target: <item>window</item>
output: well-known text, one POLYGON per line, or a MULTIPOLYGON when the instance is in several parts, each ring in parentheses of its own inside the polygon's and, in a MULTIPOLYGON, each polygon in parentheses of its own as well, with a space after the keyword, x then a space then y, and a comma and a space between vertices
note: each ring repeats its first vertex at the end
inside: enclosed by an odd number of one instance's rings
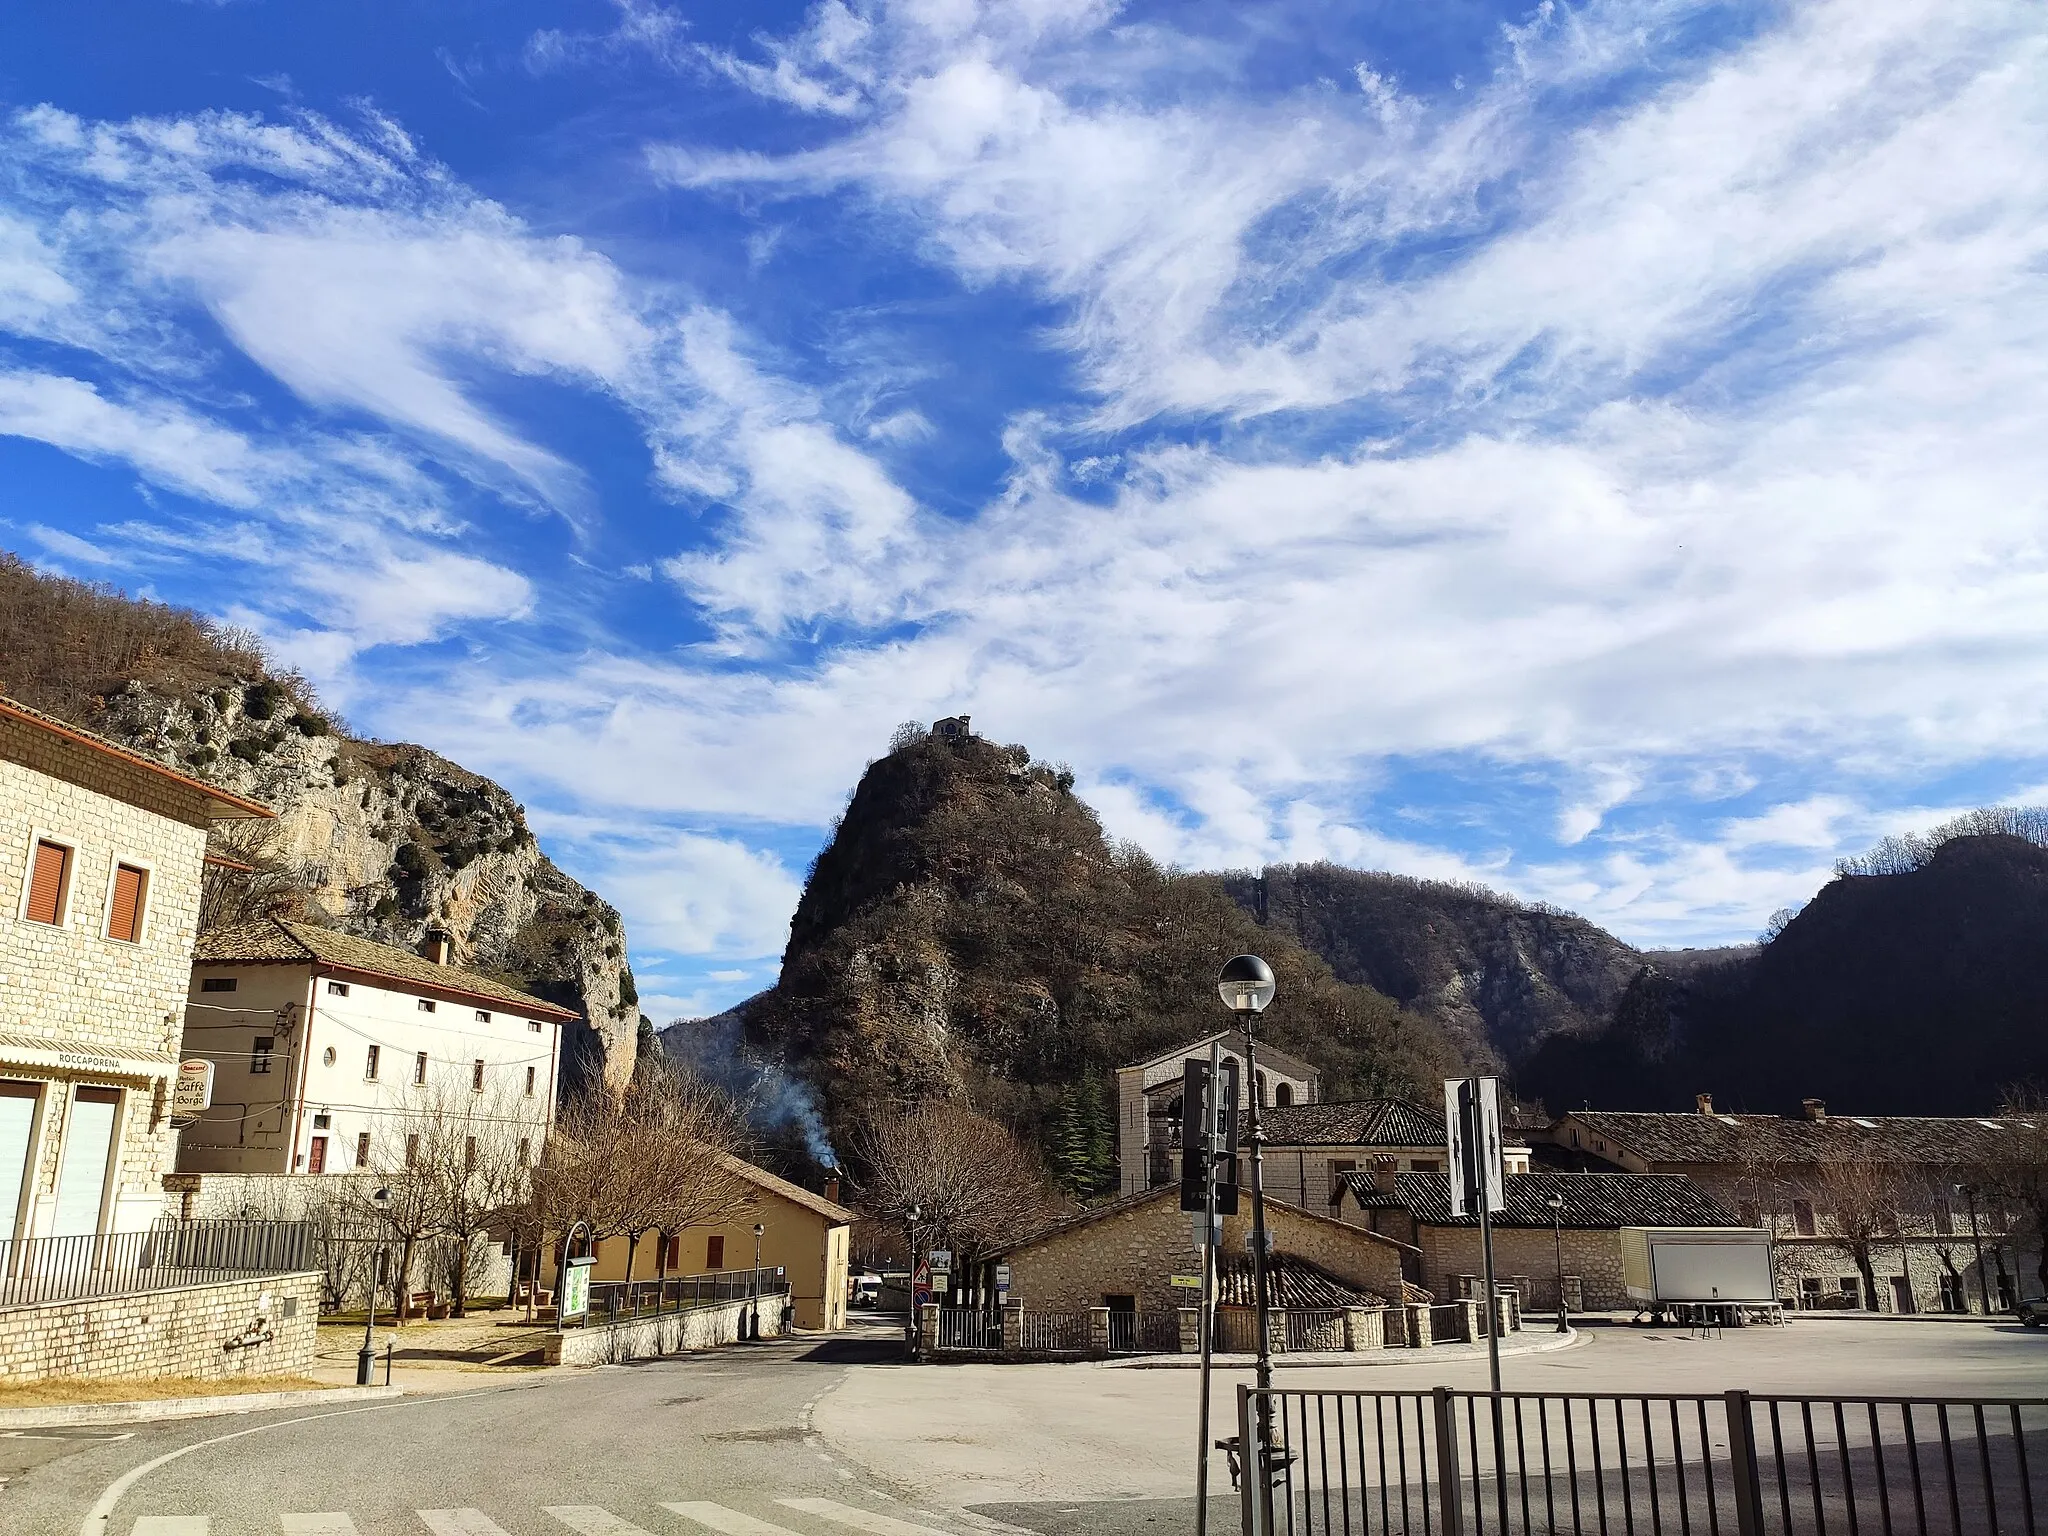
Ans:
POLYGON ((1441 1160, 1433 1159, 1412 1159, 1411 1164, 1411 1170, 1415 1172, 1428 1173, 1435 1173, 1441 1171, 1441 1160))
POLYGON ((1291 1083, 1281 1082, 1275 1085, 1274 1102, 1276 1107, 1287 1107, 1293 1104, 1293 1089, 1291 1083))
POLYGON ((326 993, 331 996, 346 997, 350 995, 350 985, 344 982, 329 980, 326 985, 326 993))
POLYGON ((200 989, 202 993, 231 993, 237 991, 238 979, 231 977, 208 977, 201 980, 200 989))
POLYGON ((1255 1074, 1255 1087, 1258 1104, 1263 1107, 1270 1103, 1267 1075, 1261 1071, 1255 1074))
POLYGON ((492 1015, 490 1011, 480 1009, 475 1011, 475 1021, 481 1023, 490 1023, 492 1020, 492 1015))
POLYGON ((425 1083, 427 1078, 428 1054, 423 1051, 416 1054, 413 1075, 413 1083, 418 1086, 425 1083))
POLYGON ((542 1032, 543 1025, 538 1021, 528 1021, 529 1032, 538 1033, 542 1032))
POLYGON ((139 943, 143 935, 149 879, 147 870, 135 865, 116 863, 109 899, 107 919, 107 936, 120 942, 139 943))
POLYGON ((530 1097, 535 1095, 537 1070, 533 1065, 527 1065, 525 1076, 525 1095, 530 1097))
POLYGON ((706 1265, 707 1270, 720 1270, 724 1268, 724 1250, 725 1240, 723 1234, 709 1236, 707 1240, 706 1265))
POLYGON ((518 1143, 518 1160, 521 1166, 526 1166, 530 1161, 531 1142, 529 1138, 521 1138, 518 1143))
POLYGON ((328 1137, 315 1135, 312 1139, 308 1164, 308 1173, 319 1174, 325 1172, 328 1137))
POLYGON ((485 1060, 477 1059, 473 1062, 472 1087, 472 1092, 482 1092, 484 1085, 485 1060))
POLYGON ((379 1069, 381 1049, 378 1044, 372 1044, 367 1047, 365 1076, 368 1081, 376 1081, 379 1076, 379 1069))
POLYGON ((466 1138, 465 1144, 464 1165, 465 1171, 473 1169, 477 1160, 477 1137, 471 1136, 466 1138))
POLYGON ((1797 1235, 1809 1237, 1816 1235, 1816 1225, 1813 1205, 1809 1200, 1797 1199, 1792 1201, 1794 1230, 1797 1235))
POLYGON ((271 1057, 274 1046, 274 1037, 257 1037, 253 1040, 250 1067, 251 1074, 268 1074, 271 1070, 271 1057))
POLYGON ((371 1137, 368 1131, 358 1133, 355 1160, 357 1168, 364 1168, 369 1165, 371 1137))
POLYGON ((23 915, 27 920, 53 925, 61 924, 64 918, 74 851, 62 844, 39 839, 35 846, 23 915))
POLYGON ((407 1135, 405 1145, 405 1167, 410 1168, 416 1166, 418 1158, 420 1138, 417 1133, 407 1135))
POLYGON ((313 1116, 313 1125, 315 1129, 330 1129, 332 1122, 331 1112, 319 1112, 313 1116))
POLYGON ((1856 1308, 1861 1306, 1861 1292, 1860 1277, 1852 1275, 1839 1277, 1839 1290, 1849 1307, 1856 1308))
POLYGON ((436 1003, 432 1000, 420 997, 417 1001, 417 1007, 420 1012, 433 1013, 436 1009, 436 1003))
POLYGON ((1818 1277, 1803 1277, 1800 1282, 1801 1292, 1801 1305, 1810 1309, 1818 1305, 1821 1296, 1822 1282, 1818 1277))
POLYGON ((1954 1220, 1952 1206, 1946 1198, 1938 1198, 1933 1202, 1932 1215, 1934 1230, 1938 1235, 1954 1235, 1954 1220))
POLYGON ((1962 1284, 1959 1276, 1942 1273, 1938 1278, 1941 1310, 1945 1312, 1964 1312, 1968 1310, 1964 1297, 1962 1284))

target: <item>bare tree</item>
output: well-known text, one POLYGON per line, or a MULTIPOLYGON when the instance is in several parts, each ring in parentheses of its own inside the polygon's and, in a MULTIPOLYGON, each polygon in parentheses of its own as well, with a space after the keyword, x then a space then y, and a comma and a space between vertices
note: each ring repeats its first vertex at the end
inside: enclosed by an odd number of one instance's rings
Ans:
POLYGON ((210 860, 203 869, 198 924, 201 931, 274 917, 297 921, 309 916, 306 876, 293 862, 279 821, 253 820, 218 823, 209 832, 207 852, 210 860))
POLYGON ((472 1093, 454 1093, 444 1087, 423 1097, 415 1131, 419 1138, 414 1155, 415 1170, 432 1186, 431 1206, 439 1219, 434 1234, 447 1243, 447 1276, 453 1316, 466 1316, 471 1267, 477 1245, 491 1229, 504 1224, 502 1212, 523 1199, 526 1183, 520 1142, 532 1143, 532 1122, 518 1113, 519 1100, 504 1090, 486 1099, 472 1093))
POLYGON ((2025 1238, 2031 1236, 2037 1248, 2037 1279, 2044 1295, 2048 1295, 2048 1092, 2031 1086, 2008 1090, 2000 1113, 2004 1123, 2000 1134, 1990 1138, 1991 1149, 1983 1159, 1980 1177, 1984 1190, 2015 1209, 2021 1218, 2020 1249, 2023 1253, 2025 1238))
POLYGON ((1061 1206, 1036 1158, 1002 1125, 966 1105, 949 1101, 928 1101, 910 1109, 876 1116, 858 1128, 851 1142, 856 1160, 866 1172, 858 1203, 864 1214, 901 1232, 911 1225, 909 1212, 917 1210, 916 1230, 958 1253, 963 1262, 1056 1216, 1061 1206))
POLYGON ((1827 1236, 1832 1243, 1850 1256, 1862 1276, 1865 1310, 1879 1310, 1873 1252, 1880 1240, 1899 1237, 1899 1211, 1906 1191, 1899 1169, 1891 1165, 1861 1158, 1832 1158, 1817 1164, 1809 1190, 1816 1207, 1827 1210, 1835 1230, 1827 1236))
POLYGON ((396 1252, 388 1273, 395 1315, 403 1325, 415 1257, 423 1244, 443 1230, 445 1188, 432 1172, 437 1148, 449 1137, 448 1112, 437 1093, 422 1089, 396 1114, 384 1118, 373 1140, 373 1165, 378 1171, 377 1178, 351 1183, 365 1218, 380 1229, 396 1252))

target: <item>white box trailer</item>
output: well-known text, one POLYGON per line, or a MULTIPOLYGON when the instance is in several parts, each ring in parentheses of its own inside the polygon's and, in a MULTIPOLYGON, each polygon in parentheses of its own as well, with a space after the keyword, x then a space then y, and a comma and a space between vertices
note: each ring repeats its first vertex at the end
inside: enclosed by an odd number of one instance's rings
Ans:
POLYGON ((1625 1291, 1631 1300, 1648 1309, 1684 1303, 1733 1303, 1741 1306, 1776 1302, 1771 1233, 1753 1228, 1628 1227, 1620 1229, 1625 1291))

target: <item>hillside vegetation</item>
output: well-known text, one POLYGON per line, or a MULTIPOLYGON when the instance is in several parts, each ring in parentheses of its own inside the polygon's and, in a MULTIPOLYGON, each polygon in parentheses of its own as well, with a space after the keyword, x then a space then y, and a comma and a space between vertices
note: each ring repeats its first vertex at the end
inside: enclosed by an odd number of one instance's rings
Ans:
POLYGON ((0 691, 184 771, 258 800, 279 812, 277 823, 242 823, 216 831, 219 850, 258 868, 249 878, 210 870, 205 912, 215 922, 272 914, 321 923, 406 948, 417 947, 430 925, 451 931, 460 962, 584 1013, 587 1022, 569 1033, 564 1086, 600 1075, 622 1083, 635 1055, 638 1010, 619 913, 553 865, 538 848, 519 804, 501 787, 419 746, 355 740, 331 717, 303 677, 273 665, 256 637, 170 605, 128 597, 110 588, 44 575, 0 551, 0 691))
POLYGON ((749 1048, 792 1064, 819 1092, 838 1140, 870 1105, 964 1096, 1034 1141, 1069 1192, 1094 1194, 1114 1185, 1113 1068, 1227 1024, 1212 978, 1231 954, 1257 949, 1274 965, 1281 991, 1261 1030, 1275 1043, 1322 1066, 1330 1098, 1391 1092, 1431 1095, 1464 1058, 1438 1027, 1370 988, 1338 980, 1323 961, 1284 936, 1261 931, 1215 876, 1170 872, 1133 848, 1110 846, 1094 813, 1072 793, 1070 776, 1031 761, 1028 751, 975 738, 941 740, 907 729, 892 752, 869 766, 831 840, 816 860, 796 912, 779 984, 742 1010, 749 1048))

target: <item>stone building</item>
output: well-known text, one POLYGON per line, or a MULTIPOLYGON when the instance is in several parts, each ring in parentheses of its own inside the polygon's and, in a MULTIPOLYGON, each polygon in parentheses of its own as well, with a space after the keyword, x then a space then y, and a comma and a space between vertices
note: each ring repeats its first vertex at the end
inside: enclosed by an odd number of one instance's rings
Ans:
MULTIPOLYGON (((1517 1285, 1525 1305, 1554 1311, 1559 1299, 1559 1243, 1566 1301, 1573 1310, 1612 1310, 1632 1307, 1624 1289, 1620 1229, 1624 1227, 1732 1227, 1742 1224, 1705 1190, 1683 1176, 1657 1174, 1531 1173, 1504 1181, 1505 1208, 1493 1217, 1496 1283, 1517 1285), (1553 1195, 1562 1201, 1555 1214, 1547 1203, 1553 1195)), ((1452 1216, 1449 1175, 1441 1173, 1400 1173, 1384 1168, 1347 1176, 1348 1205, 1371 1230, 1398 1239, 1418 1252, 1420 1282, 1441 1300, 1482 1294, 1484 1266, 1477 1218, 1452 1216)))
MULTIPOLYGON (((1173 1276, 1200 1275, 1201 1261, 1188 1215, 1179 1209, 1177 1188, 1159 1188, 1120 1199, 1067 1218, 987 1256, 980 1282, 986 1294, 994 1294, 993 1271, 998 1262, 1010 1266, 1009 1300, 1033 1312, 1076 1313, 1103 1306, 1122 1311, 1165 1312, 1190 1304, 1191 1291, 1172 1285, 1173 1276)), ((1274 1249, 1283 1266, 1293 1259, 1366 1295, 1399 1300, 1405 1268, 1414 1269, 1419 1255, 1404 1241, 1270 1199, 1266 1215, 1274 1249)), ((1246 1199, 1239 1215, 1224 1218, 1223 1255, 1245 1254, 1251 1219, 1246 1199)))
MULTIPOLYGON (((1236 1030, 1223 1030, 1116 1070, 1120 1193, 1128 1196, 1178 1181, 1182 1110, 1183 1063, 1190 1057, 1206 1058, 1212 1043, 1243 1072, 1246 1056, 1244 1036, 1236 1030)), ((1285 1107, 1315 1103, 1320 1097, 1320 1073, 1314 1066, 1263 1044, 1256 1051, 1259 1064, 1256 1080, 1261 1106, 1285 1107)))
POLYGON ((1710 1192, 1745 1224, 1767 1227, 1774 1235, 1780 1297, 1790 1306, 1861 1307, 1889 1312, 1970 1311, 2009 1310, 2038 1264, 2041 1241, 1996 1199, 1980 1193, 1983 1165, 2018 1127, 1994 1117, 1890 1117, 1831 1114, 1822 1100, 1809 1099, 1800 1117, 1721 1113, 1701 1094, 1694 1114, 1576 1110, 1556 1120, 1541 1154, 1553 1164, 1684 1175, 1710 1192))
POLYGON ((208 826, 216 820, 269 817, 267 808, 195 780, 9 699, 0 698, 0 1239, 17 1240, 139 1231, 158 1217, 176 1143, 169 1098, 179 1062, 180 1020, 198 914, 208 826))

